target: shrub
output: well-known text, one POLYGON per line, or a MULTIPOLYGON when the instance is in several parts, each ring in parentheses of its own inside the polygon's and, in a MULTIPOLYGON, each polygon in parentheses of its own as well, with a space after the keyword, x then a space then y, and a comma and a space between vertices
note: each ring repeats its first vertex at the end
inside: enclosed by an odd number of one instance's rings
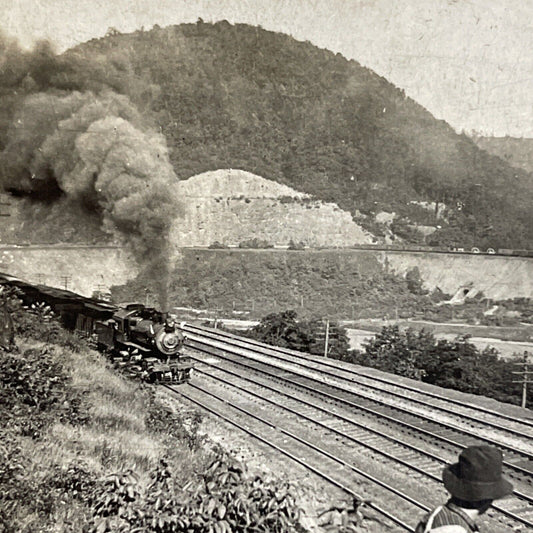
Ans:
POLYGON ((254 238, 249 240, 243 241, 239 243, 239 248, 258 249, 266 249, 273 248, 272 244, 265 240, 254 238))
POLYGON ((210 244, 208 248, 211 249, 227 249, 228 247, 228 245, 221 243, 218 241, 214 241, 214 242, 210 244))
POLYGON ((109 475, 95 493, 93 508, 95 517, 93 531, 100 533, 109 531, 118 532, 151 530, 160 533, 169 533, 187 531, 200 533, 215 532, 233 532, 238 533, 248 531, 283 533, 293 531, 299 520, 299 512, 289 485, 268 483, 258 476, 252 479, 248 478, 243 467, 225 454, 218 454, 199 478, 182 486, 173 466, 164 460, 151 473, 152 481, 145 490, 141 486, 137 477, 131 471, 109 475))
POLYGON ((87 340, 82 338, 78 335, 63 328, 58 316, 53 312, 49 305, 43 302, 37 302, 33 303, 28 306, 23 306, 22 293, 18 288, 3 286, 0 295, 0 303, 10 314, 13 321, 16 335, 25 339, 33 339, 47 343, 57 344, 76 352, 89 347, 87 340))
POLYGON ((423 282, 418 267, 415 267, 408 271, 405 277, 407 284, 407 288, 412 294, 421 295, 427 294, 428 291, 423 289, 423 282))
POLYGON ((154 391, 150 388, 149 395, 149 402, 147 415, 145 421, 147 429, 155 433, 163 435, 167 438, 177 441, 185 442, 189 449, 198 449, 204 441, 205 437, 199 435, 198 431, 202 418, 199 412, 195 411, 187 421, 183 416, 175 412, 170 408, 162 404, 155 396, 154 391))
POLYGON ((301 241, 297 243, 296 243, 291 239, 289 242, 288 246, 288 250, 304 250, 305 248, 305 244, 301 241))

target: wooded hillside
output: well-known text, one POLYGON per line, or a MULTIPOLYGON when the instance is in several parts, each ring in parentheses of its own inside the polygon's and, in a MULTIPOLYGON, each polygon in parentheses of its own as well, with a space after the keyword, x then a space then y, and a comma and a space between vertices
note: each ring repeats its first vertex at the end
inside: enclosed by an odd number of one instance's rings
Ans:
POLYGON ((403 217, 395 222, 399 233, 408 240, 417 240, 417 235, 404 230, 407 224, 437 224, 442 227, 430 237, 431 244, 464 246, 533 248, 532 181, 527 173, 478 148, 466 135, 457 135, 445 121, 439 121, 392 84, 356 62, 285 35, 242 24, 232 25, 225 21, 208 25, 201 22, 122 35, 111 31, 105 38, 85 43, 58 57, 45 48, 8 76, 4 67, 3 92, 8 97, 0 112, 0 147, 9 146, 8 121, 13 115, 13 101, 33 92, 111 91, 126 95, 150 124, 165 135, 171 162, 179 179, 217 168, 240 168, 286 184, 324 200, 335 202, 344 209, 369 215, 362 223, 375 234, 381 231, 373 216, 380 211, 394 212, 403 217), (422 200, 447 204, 446 218, 436 221, 433 212, 409 202, 422 200))

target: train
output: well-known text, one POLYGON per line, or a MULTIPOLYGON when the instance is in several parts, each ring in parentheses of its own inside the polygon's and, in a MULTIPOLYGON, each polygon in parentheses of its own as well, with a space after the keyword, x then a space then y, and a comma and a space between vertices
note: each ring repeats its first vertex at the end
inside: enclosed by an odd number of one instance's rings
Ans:
POLYGON ((178 384, 188 382, 191 376, 192 366, 191 358, 181 353, 185 338, 174 321, 163 313, 152 308, 148 308, 138 302, 120 306, 110 319, 95 321, 95 334, 98 350, 109 353, 116 365, 140 376, 147 381, 153 383, 159 383, 164 382, 178 384))
MULTIPOLYGON (((116 366, 125 370, 128 374, 138 376, 152 383, 166 382, 174 384, 187 383, 190 379, 193 366, 190 358, 183 353, 183 347, 185 340, 177 323, 165 313, 138 303, 114 304, 94 298, 85 297, 70 291, 28 282, 5 273, 0 273, 0 288, 6 286, 18 289, 24 305, 31 309, 36 306, 46 305, 55 315, 65 328, 89 339, 90 343, 109 356, 116 366)), ((0 310, 0 347, 8 348, 13 342, 13 328, 9 314, 0 310)))
POLYGON ((444 247, 423 245, 409 244, 400 245, 396 244, 366 243, 368 244, 354 244, 350 248, 365 250, 392 251, 415 252, 455 253, 470 254, 501 255, 505 256, 526 257, 533 257, 533 250, 523 249, 519 249, 487 248, 486 250, 478 247, 469 248, 460 246, 452 246, 444 247))

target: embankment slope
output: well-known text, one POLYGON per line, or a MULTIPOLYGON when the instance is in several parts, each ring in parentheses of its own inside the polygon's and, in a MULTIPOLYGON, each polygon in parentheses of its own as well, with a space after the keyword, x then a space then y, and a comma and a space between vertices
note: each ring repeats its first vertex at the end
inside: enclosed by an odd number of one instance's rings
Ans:
POLYGON ((38 283, 60 288, 64 288, 89 297, 97 290, 107 292, 112 285, 121 285, 138 274, 138 267, 134 259, 125 248, 117 246, 51 245, 49 246, 6 246, 0 247, 0 271, 7 273, 33 283, 38 283))
POLYGON ((453 294, 462 288, 476 289, 488 298, 496 300, 503 300, 518 297, 533 298, 533 259, 522 257, 507 257, 495 255, 485 255, 419 252, 394 252, 388 251, 376 254, 381 263, 400 275, 404 275, 415 267, 419 269, 424 286, 431 290, 437 287, 445 293, 453 294))

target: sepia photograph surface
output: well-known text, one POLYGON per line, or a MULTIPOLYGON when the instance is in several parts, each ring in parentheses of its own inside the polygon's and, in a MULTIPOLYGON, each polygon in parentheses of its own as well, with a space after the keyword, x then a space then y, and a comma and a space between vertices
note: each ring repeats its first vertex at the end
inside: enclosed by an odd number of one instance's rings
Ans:
POLYGON ((533 0, 114 0, 1 0, 0 11, 0 532, 279 532, 526 532, 533 527, 533 152, 533 0))

